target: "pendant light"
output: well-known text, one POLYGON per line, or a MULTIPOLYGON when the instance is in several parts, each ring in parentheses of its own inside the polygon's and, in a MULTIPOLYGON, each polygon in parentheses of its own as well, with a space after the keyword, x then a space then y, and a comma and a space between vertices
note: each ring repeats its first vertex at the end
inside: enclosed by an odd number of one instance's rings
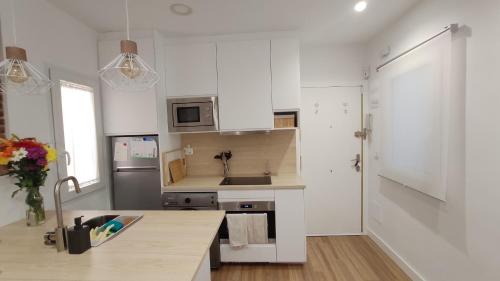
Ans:
POLYGON ((110 86, 114 89, 122 91, 134 91, 138 92, 150 89, 158 82, 159 78, 158 74, 138 55, 137 43, 130 40, 129 14, 128 7, 128 0, 125 0, 126 24, 127 40, 121 40, 120 45, 121 49, 121 53, 107 65, 99 71, 100 77, 110 86))
POLYGON ((4 93, 11 95, 36 94, 41 93, 48 90, 53 84, 50 80, 27 61, 27 54, 25 49, 16 46, 17 42, 16 28, 15 11, 13 1, 11 0, 12 25, 13 29, 14 46, 6 46, 6 59, 0 62, 0 90, 4 93))

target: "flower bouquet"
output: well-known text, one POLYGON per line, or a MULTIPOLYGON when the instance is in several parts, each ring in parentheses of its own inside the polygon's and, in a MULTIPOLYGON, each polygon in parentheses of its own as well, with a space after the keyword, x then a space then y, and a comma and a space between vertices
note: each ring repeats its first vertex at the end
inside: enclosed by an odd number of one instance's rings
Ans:
POLYGON ((15 185, 19 188, 12 193, 11 197, 13 197, 20 191, 26 191, 26 197, 25 201, 27 205, 26 220, 28 226, 38 225, 45 222, 45 214, 43 198, 40 192, 40 187, 44 185, 49 170, 48 164, 56 160, 57 155, 56 150, 45 144, 39 142, 34 138, 27 138, 21 139, 14 135, 9 139, 0 138, 0 164, 6 167, 6 174, 16 179, 15 185))

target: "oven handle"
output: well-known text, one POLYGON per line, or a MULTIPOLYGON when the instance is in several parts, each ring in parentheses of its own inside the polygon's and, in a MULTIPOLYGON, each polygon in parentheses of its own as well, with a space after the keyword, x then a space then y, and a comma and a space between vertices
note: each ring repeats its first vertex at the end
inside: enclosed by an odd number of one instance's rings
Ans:
POLYGON ((226 202, 219 202, 219 210, 224 210, 227 212, 249 212, 253 213, 258 212, 262 212, 275 211, 275 201, 228 201, 226 202))

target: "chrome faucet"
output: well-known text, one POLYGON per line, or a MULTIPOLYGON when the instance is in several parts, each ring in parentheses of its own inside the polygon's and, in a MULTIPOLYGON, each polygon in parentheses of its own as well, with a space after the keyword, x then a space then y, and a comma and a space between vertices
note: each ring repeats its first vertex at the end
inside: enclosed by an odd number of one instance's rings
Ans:
POLYGON ((222 152, 219 154, 214 156, 214 159, 219 159, 222 161, 224 168, 224 177, 228 177, 230 168, 229 167, 228 160, 231 159, 232 155, 231 151, 227 151, 229 152, 222 152))
POLYGON ((62 211, 61 198, 60 189, 62 184, 69 181, 72 181, 74 185, 76 193, 80 193, 81 191, 80 186, 78 181, 75 177, 72 176, 61 179, 59 179, 56 183, 54 187, 54 194, 55 208, 57 219, 57 227, 55 230, 55 240, 56 248, 58 252, 64 251, 66 247, 65 243, 66 239, 66 227, 64 226, 63 219, 62 211))

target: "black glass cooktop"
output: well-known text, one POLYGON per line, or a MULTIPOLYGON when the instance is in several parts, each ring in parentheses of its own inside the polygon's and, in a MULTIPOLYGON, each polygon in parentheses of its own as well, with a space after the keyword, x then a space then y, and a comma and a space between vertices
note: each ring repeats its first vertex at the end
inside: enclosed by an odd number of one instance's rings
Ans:
POLYGON ((271 182, 271 177, 269 176, 263 176, 261 177, 228 177, 224 178, 220 185, 269 185, 273 182, 271 182))

